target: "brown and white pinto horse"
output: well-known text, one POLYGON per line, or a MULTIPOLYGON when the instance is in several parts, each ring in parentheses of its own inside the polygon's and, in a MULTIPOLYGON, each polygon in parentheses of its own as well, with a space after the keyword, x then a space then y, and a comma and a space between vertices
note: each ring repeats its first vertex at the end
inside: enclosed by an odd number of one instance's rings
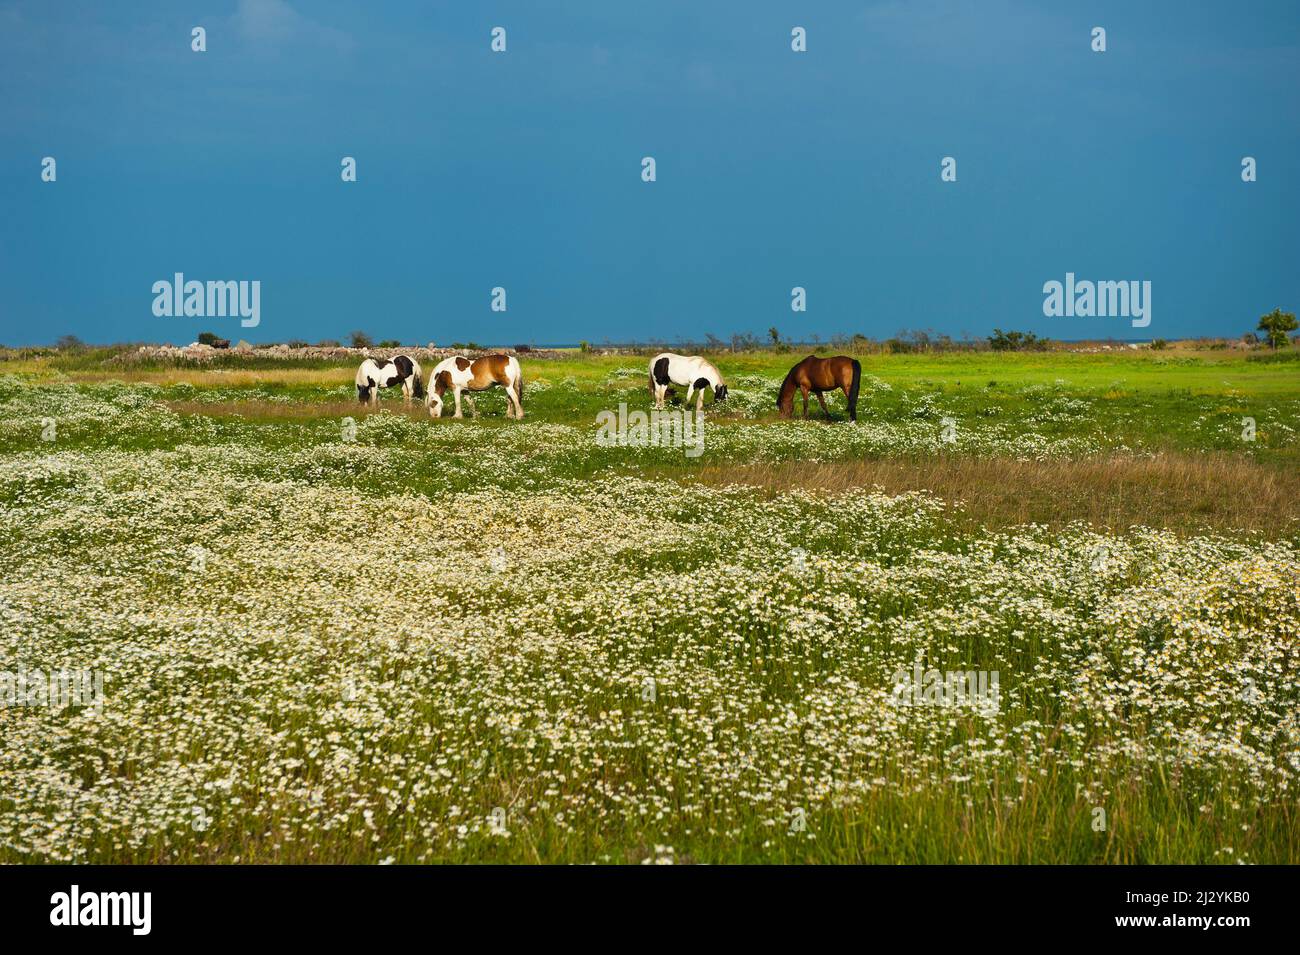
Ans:
MULTIPOLYGON (((431 416, 440 417, 443 406, 442 396, 449 388, 453 392, 455 407, 454 417, 461 418, 461 391, 482 391, 497 385, 504 386, 507 398, 507 417, 522 419, 524 414, 522 406, 522 374, 517 358, 503 354, 493 354, 472 361, 462 356, 449 357, 435 366, 431 374, 431 382, 426 403, 431 416)), ((472 415, 477 416, 472 396, 465 395, 472 415)))
POLYGON ((378 389, 382 387, 401 386, 405 403, 410 404, 412 398, 425 398, 422 370, 418 362, 406 355, 398 354, 391 360, 380 358, 366 358, 357 371, 355 378, 359 402, 377 407, 379 403, 378 389))
POLYGON ((825 359, 810 355, 792 368, 782 383, 777 404, 782 417, 792 417, 795 390, 802 392, 804 417, 808 418, 808 396, 811 391, 816 397, 828 419, 830 415, 822 395, 826 391, 841 389, 846 393, 849 419, 856 422, 856 411, 861 375, 860 361, 847 356, 836 356, 825 359))

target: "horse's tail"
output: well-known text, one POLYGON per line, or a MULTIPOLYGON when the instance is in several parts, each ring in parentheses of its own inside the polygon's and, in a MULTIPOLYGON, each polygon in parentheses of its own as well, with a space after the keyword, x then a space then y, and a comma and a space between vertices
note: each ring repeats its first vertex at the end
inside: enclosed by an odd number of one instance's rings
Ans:
POLYGON ((417 399, 421 399, 426 397, 426 390, 421 366, 413 361, 413 396, 417 399))
POLYGON ((856 421, 856 407, 859 394, 861 375, 861 365, 859 360, 853 358, 852 363, 852 375, 850 388, 848 392, 847 398, 849 417, 851 421, 856 421))
MULTIPOLYGON (((508 393, 513 393, 520 419, 523 417, 522 397, 523 387, 523 378, 520 364, 515 356, 510 356, 507 361, 504 386, 508 393)), ((509 400, 507 400, 507 410, 509 414, 509 400)))

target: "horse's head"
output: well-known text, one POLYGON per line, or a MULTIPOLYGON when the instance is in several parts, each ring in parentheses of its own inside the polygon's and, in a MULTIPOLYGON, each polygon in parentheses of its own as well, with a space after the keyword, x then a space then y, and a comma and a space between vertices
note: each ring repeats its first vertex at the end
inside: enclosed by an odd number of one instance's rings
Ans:
POLYGON ((427 396, 427 405, 431 416, 440 417, 442 412, 443 404, 442 396, 450 386, 450 373, 445 370, 435 375, 430 389, 427 396))
POLYGON ((358 399, 360 403, 365 404, 370 398, 372 390, 372 387, 368 385, 357 385, 358 399))
POLYGON ((797 372, 801 365, 797 365, 788 372, 782 383, 777 400, 777 407, 781 416, 788 418, 793 416, 794 399, 795 393, 798 388, 797 372))
POLYGON ((715 402, 720 401, 726 401, 728 394, 728 387, 723 383, 719 383, 714 389, 714 398, 715 402))

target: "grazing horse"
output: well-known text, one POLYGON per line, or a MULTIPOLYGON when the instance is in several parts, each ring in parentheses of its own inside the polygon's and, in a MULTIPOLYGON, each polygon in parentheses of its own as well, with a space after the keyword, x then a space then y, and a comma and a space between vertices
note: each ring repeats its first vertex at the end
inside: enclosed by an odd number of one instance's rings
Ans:
MULTIPOLYGON (((431 377, 432 384, 426 401, 431 417, 441 417, 443 405, 442 395, 450 388, 453 393, 455 404, 454 418, 461 418, 461 391, 482 391, 497 385, 504 386, 507 398, 507 417, 522 419, 524 415, 522 404, 522 376, 520 366, 516 358, 503 354, 493 354, 472 361, 460 355, 445 359, 434 368, 431 377)), ((472 396, 466 395, 472 416, 477 414, 472 396)))
POLYGON ((822 395, 823 391, 843 389, 847 398, 849 420, 856 422, 856 411, 861 375, 861 366, 858 360, 845 356, 836 356, 824 359, 809 355, 791 369, 782 383, 777 404, 782 417, 792 417, 795 391, 801 391, 803 399, 804 418, 808 418, 808 396, 810 391, 815 395, 828 419, 830 415, 822 395))
POLYGON ((692 395, 698 392, 697 411, 702 410, 704 388, 712 388, 715 402, 726 400, 728 392, 727 387, 718 369, 710 362, 699 356, 688 357, 670 353, 662 353, 652 358, 649 367, 649 387, 655 399, 655 408, 663 409, 665 400, 671 384, 689 386, 684 403, 689 405, 692 395))
POLYGON ((379 358, 367 358, 358 369, 355 379, 359 401, 364 404, 369 403, 377 407, 379 403, 378 389, 400 384, 405 402, 410 404, 412 397, 423 398, 425 394, 421 367, 415 360, 400 353, 391 360, 379 358))

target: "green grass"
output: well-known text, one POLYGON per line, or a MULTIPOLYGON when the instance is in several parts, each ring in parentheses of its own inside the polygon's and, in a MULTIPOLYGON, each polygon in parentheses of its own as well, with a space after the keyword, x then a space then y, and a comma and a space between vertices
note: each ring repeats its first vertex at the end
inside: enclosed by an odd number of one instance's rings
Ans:
MULTIPOLYGON (((0 708, 0 861, 245 862, 509 861, 1187 863, 1300 861, 1295 796, 1299 731, 1300 540, 1294 507, 1279 495, 1275 526, 1238 531, 1235 517, 1167 529, 1120 478, 1179 481, 1189 474, 1242 482, 1223 494, 1252 494, 1252 474, 1292 480, 1300 444, 1300 379, 1292 362, 1171 353, 865 356, 861 422, 805 423, 775 417, 775 384, 798 356, 766 353, 719 356, 735 400, 708 411, 705 454, 690 460, 677 449, 596 447, 591 426, 600 410, 649 406, 643 356, 524 357, 526 422, 507 422, 500 393, 480 396, 478 421, 433 420, 389 397, 378 415, 361 412, 352 397, 351 368, 327 363, 184 368, 115 364, 110 353, 0 362, 0 528, 11 556, 0 590, 1 668, 92 668, 108 674, 104 714, 26 706, 0 708), (1004 695, 997 715, 887 704, 891 673, 919 658, 930 668, 998 670, 1004 695), (1062 516, 1023 526, 997 501, 975 519, 928 492, 985 507, 980 493, 1010 473, 1062 516), (1111 495, 1123 521, 1091 525, 1069 509, 1070 495, 1111 495), (899 467, 909 494, 871 494, 872 461, 899 467), (768 492, 722 486, 758 474, 768 492), (957 421, 958 442, 940 441, 941 418, 957 421), (1257 441, 1240 439, 1245 415, 1257 419, 1257 441), (355 418, 356 440, 343 439, 342 418, 355 418), (1079 484, 1055 494, 1056 475, 1079 484)), ((1204 490, 1169 486, 1167 498, 1194 502, 1204 490)))

